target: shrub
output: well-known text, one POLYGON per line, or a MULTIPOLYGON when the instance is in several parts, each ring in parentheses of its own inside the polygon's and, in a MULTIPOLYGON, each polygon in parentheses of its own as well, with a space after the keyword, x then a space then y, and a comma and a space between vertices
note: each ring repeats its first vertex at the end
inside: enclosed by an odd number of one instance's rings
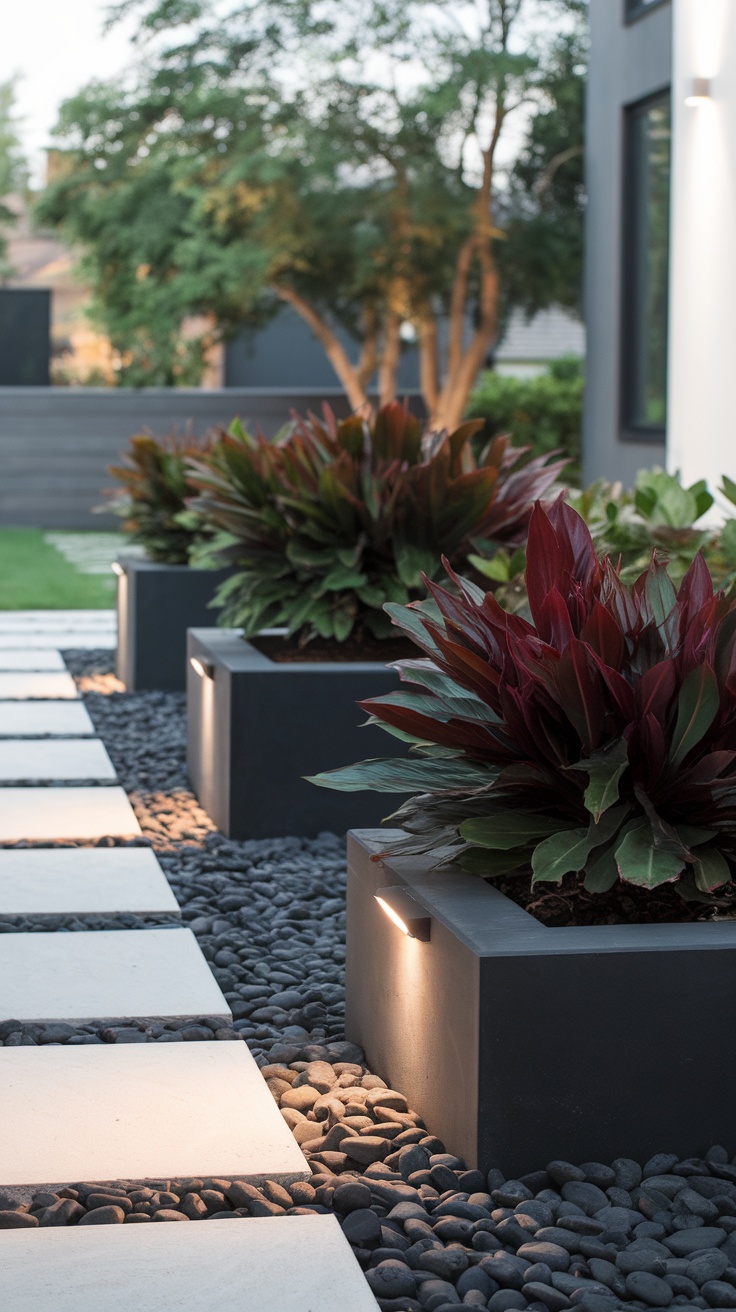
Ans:
POLYGON ((531 379, 520 379, 506 376, 490 371, 483 373, 469 400, 467 417, 484 419, 484 438, 488 440, 497 434, 510 434, 514 442, 530 447, 535 456, 560 450, 572 461, 568 476, 577 483, 581 477, 579 469, 584 385, 583 363, 576 358, 568 357, 552 363, 547 372, 531 379))
POLYGON ((529 530, 527 582, 533 623, 503 611, 494 598, 448 571, 460 594, 430 583, 431 603, 391 608, 392 619, 421 649, 424 658, 397 664, 406 688, 364 704, 374 722, 413 744, 408 759, 370 761, 317 777, 317 782, 330 787, 416 793, 394 816, 409 834, 397 850, 431 852, 487 877, 531 872, 533 883, 555 882, 578 872, 588 893, 606 892, 620 879, 647 889, 675 881, 684 896, 701 900, 729 882, 736 855, 736 603, 715 592, 702 555, 698 555, 677 590, 655 552, 647 569, 631 586, 624 584, 610 560, 598 561, 591 536, 581 517, 560 499, 549 509, 536 505, 529 530))
POLYGON ((187 464, 190 459, 212 449, 214 438, 198 442, 173 436, 160 440, 148 434, 138 434, 131 439, 130 450, 123 455, 124 465, 110 467, 109 471, 122 486, 112 494, 111 509, 124 520, 123 526, 134 542, 144 547, 147 555, 153 561, 170 564, 187 564, 193 549, 200 539, 202 528, 199 518, 187 509, 187 498, 194 494, 188 482, 187 464))
POLYGON ((521 465, 522 450, 512 448, 507 438, 495 438, 476 460, 470 444, 480 425, 469 422, 453 433, 423 433, 422 426, 401 404, 386 405, 371 422, 355 416, 339 422, 327 408, 323 419, 298 420, 285 435, 274 441, 250 435, 236 424, 204 458, 190 463, 191 479, 201 492, 193 506, 222 535, 207 552, 209 562, 235 570, 218 593, 222 623, 242 627, 248 637, 264 627, 285 626, 302 640, 389 637, 394 632, 382 608, 386 602, 404 603, 424 595, 423 576, 437 577, 442 555, 461 567, 475 542, 487 539, 515 543, 525 540, 532 501, 550 487, 563 466, 543 456, 521 465))

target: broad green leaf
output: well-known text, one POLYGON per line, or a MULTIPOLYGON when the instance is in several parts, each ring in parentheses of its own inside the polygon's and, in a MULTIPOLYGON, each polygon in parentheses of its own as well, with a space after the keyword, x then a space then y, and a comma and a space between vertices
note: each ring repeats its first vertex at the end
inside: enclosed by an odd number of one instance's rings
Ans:
POLYGON ((511 577, 509 556, 504 552, 499 552, 490 559, 483 558, 472 553, 468 558, 469 563, 481 574, 497 582, 508 582, 511 577))
POLYGON ((727 860, 717 848, 711 846, 700 849, 697 853, 697 858, 693 864, 693 870, 696 887, 702 892, 709 892, 731 882, 731 872, 727 860))
POLYGON ((460 827, 460 835, 468 841, 490 849, 502 851, 528 846, 533 841, 558 832, 566 827, 562 823, 539 815, 517 811, 499 811, 488 816, 466 820, 460 827))
POLYGON ((611 844, 600 852, 587 866, 584 884, 586 891, 593 893, 605 893, 613 887, 619 878, 619 874, 615 852, 615 844, 611 844))
POLYGON ((566 830, 550 835, 536 847, 532 857, 533 883, 544 882, 559 882, 567 873, 576 873, 583 869, 591 849, 591 842, 588 828, 566 830))
POLYGON ((703 738, 712 724, 719 707, 719 692, 716 676, 711 666, 705 662, 688 674, 684 681, 678 698, 676 723, 670 748, 669 758, 673 766, 679 765, 687 755, 703 738))
POLYGON ((679 857, 656 846, 649 821, 644 821, 629 826, 616 850, 615 855, 620 878, 641 887, 652 888, 675 879, 685 867, 685 861, 679 857))
POLYGON ((439 565, 439 555, 438 551, 403 543, 394 545, 394 557, 399 578, 408 588, 415 589, 421 587, 423 573, 433 578, 439 565))
POLYGON ((689 825, 676 825, 674 827, 680 841, 686 848, 691 849, 697 848, 701 845, 708 843, 716 836, 718 831, 689 825))
POLYGON ((349 792, 367 790, 391 793, 419 793, 458 789, 472 790, 486 785, 493 780, 493 774, 488 770, 461 760, 438 760, 406 758, 368 760, 346 767, 307 777, 308 781, 323 787, 349 792))
POLYGON ((589 777, 589 783, 584 795, 585 806, 594 818, 595 823, 599 822, 602 814, 618 801, 620 780, 628 766, 628 754, 626 742, 622 739, 608 752, 577 764, 576 769, 586 770, 589 777))
POLYGON ((731 503, 736 505, 736 482, 732 481, 728 476, 722 475, 722 487, 719 489, 722 493, 731 503))

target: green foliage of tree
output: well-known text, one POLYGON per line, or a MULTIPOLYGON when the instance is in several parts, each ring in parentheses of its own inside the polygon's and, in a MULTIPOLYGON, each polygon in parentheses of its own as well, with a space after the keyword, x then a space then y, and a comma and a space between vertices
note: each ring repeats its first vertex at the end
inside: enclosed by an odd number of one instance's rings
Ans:
MULTIPOLYGON (((420 349, 422 388, 433 423, 456 428, 474 380, 499 330, 501 306, 499 254, 508 231, 509 289, 521 280, 521 230, 552 203, 534 180, 554 169, 554 205, 562 211, 569 188, 557 146, 573 134, 573 108, 564 105, 565 128, 550 124, 568 93, 564 70, 583 18, 578 0, 316 0, 248 0, 227 11, 210 0, 123 0, 112 17, 138 14, 141 58, 137 78, 92 84, 63 107, 57 135, 64 165, 40 205, 41 216, 87 250, 87 268, 97 290, 97 314, 124 359, 122 382, 177 383, 194 380, 209 341, 274 314, 284 301, 314 330, 355 408, 365 405, 369 383, 377 374, 381 403, 394 399, 404 324, 412 324, 420 349), (528 134, 513 183, 505 192, 498 148, 518 113, 529 115, 528 134), (194 341, 185 342, 180 327, 186 315, 206 315, 210 328, 194 341), (336 328, 345 327, 361 342, 358 360, 351 358, 336 328), (449 341, 440 343, 442 320, 449 322, 449 341)), ((571 304, 578 292, 554 290, 549 284, 524 294, 541 304, 553 294, 571 304)), ((566 250, 558 259, 558 283, 578 272, 566 250)), ((579 198, 575 192, 574 240, 579 242, 579 198)))
POLYGON ((483 372, 470 398, 467 410, 468 418, 483 418, 486 422, 484 438, 509 433, 517 445, 530 446, 536 456, 560 449, 571 461, 564 477, 575 486, 579 481, 584 374, 581 360, 574 357, 565 357, 551 363, 547 371, 535 378, 520 378, 505 376, 492 371, 483 372))
POLYGON ((12 194, 23 190, 27 183, 27 170, 19 139, 15 111, 15 79, 0 84, 0 279, 7 277, 11 271, 6 259, 7 245, 7 230, 15 221, 16 215, 5 202, 12 194))

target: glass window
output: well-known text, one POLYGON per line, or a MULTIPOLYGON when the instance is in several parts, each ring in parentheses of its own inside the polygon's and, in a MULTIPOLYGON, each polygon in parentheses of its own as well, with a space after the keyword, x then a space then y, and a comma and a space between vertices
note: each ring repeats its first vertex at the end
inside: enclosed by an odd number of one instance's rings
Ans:
POLYGON ((628 22, 638 18, 665 2, 665 0, 624 0, 625 8, 625 17, 628 22))
POLYGON ((667 394, 671 133, 670 91, 633 106, 626 110, 625 153, 622 346, 623 374, 623 427, 630 436, 648 438, 663 434, 666 428, 667 394))

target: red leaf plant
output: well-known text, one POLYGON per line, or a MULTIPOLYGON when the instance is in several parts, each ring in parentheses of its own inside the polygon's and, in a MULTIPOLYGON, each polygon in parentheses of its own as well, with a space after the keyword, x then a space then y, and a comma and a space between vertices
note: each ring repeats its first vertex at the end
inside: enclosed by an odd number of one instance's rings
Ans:
POLYGON ((396 663, 404 687, 395 693, 363 703, 374 722, 411 744, 408 759, 366 762, 316 777, 321 786, 415 793, 392 818, 407 832, 394 851, 429 852, 487 877, 532 871, 533 882, 556 882, 578 872, 588 892, 606 892, 620 879, 647 889, 673 881, 684 897, 702 901, 730 881, 736 854, 736 602, 716 592, 702 554, 697 556, 677 590, 654 552, 649 568, 629 587, 608 558, 599 561, 584 520, 561 499, 548 507, 536 502, 529 529, 527 583, 532 622, 505 612, 494 598, 445 567, 458 593, 427 581, 430 601, 389 608, 394 623, 410 635, 425 656, 396 663))

